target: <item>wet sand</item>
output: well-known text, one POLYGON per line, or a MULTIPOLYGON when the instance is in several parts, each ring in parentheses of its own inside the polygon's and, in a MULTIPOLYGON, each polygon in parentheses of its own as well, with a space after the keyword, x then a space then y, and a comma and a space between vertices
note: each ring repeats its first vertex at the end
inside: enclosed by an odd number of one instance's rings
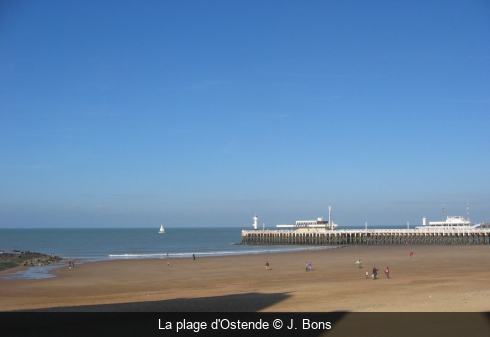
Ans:
POLYGON ((34 310, 67 312, 71 311, 102 312, 330 312, 337 311, 360 312, 490 312, 490 246, 466 246, 421 245, 417 246, 357 246, 317 251, 225 257, 185 259, 117 260, 82 264, 70 269, 67 265, 53 271, 55 278, 31 280, 10 280, 1 278, 8 273, 15 272, 18 268, 0 272, 0 305, 0 311, 34 310), (378 280, 364 278, 367 270, 371 276, 373 267, 379 268, 378 280), (313 263, 313 271, 305 272, 305 261, 313 263), (388 265, 392 277, 388 280, 383 272, 388 265), (364 268, 359 268, 355 263, 360 258, 364 268), (270 263, 270 271, 265 268, 266 260, 270 263), (415 252, 413 258, 408 258, 411 251, 415 252))

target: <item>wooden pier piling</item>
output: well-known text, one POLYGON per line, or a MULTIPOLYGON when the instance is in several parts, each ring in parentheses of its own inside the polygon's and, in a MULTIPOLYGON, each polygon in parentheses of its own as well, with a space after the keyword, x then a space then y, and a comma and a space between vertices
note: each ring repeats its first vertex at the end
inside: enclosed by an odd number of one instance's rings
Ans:
POLYGON ((342 245, 383 244, 393 245, 400 244, 490 244, 490 229, 486 228, 484 229, 465 229, 439 230, 393 229, 349 230, 242 230, 242 244, 273 245, 342 245))

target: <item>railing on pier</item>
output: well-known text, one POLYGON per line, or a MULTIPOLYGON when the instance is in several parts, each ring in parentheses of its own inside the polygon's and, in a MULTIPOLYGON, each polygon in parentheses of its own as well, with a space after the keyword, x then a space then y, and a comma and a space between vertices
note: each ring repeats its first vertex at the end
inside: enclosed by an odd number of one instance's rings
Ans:
POLYGON ((392 245, 397 244, 490 244, 490 229, 435 229, 424 228, 422 229, 380 229, 358 230, 242 230, 242 243, 245 244, 292 245, 296 244, 301 245, 346 245, 369 244, 388 244, 392 245))

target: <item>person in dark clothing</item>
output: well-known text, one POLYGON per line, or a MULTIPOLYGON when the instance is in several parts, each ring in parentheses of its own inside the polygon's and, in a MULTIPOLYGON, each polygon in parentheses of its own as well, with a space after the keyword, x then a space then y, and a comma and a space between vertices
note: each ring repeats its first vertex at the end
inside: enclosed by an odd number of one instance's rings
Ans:
POLYGON ((374 267, 373 268, 373 279, 375 280, 377 276, 377 272, 379 270, 374 267))

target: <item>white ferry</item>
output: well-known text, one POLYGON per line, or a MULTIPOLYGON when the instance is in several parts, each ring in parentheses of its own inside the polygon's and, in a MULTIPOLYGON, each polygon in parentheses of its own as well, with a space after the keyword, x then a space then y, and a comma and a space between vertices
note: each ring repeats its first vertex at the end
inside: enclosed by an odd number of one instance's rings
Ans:
POLYGON ((437 221, 429 222, 428 227, 426 224, 426 217, 423 218, 423 225, 415 227, 416 230, 452 230, 471 229, 475 229, 480 228, 481 224, 472 225, 469 219, 465 219, 464 217, 460 216, 447 216, 446 221, 437 221))
POLYGON ((284 228, 300 230, 331 230, 335 229, 338 225, 332 222, 331 223, 328 221, 324 221, 321 217, 316 220, 299 220, 294 223, 296 224, 279 224, 275 226, 278 228, 284 228))

